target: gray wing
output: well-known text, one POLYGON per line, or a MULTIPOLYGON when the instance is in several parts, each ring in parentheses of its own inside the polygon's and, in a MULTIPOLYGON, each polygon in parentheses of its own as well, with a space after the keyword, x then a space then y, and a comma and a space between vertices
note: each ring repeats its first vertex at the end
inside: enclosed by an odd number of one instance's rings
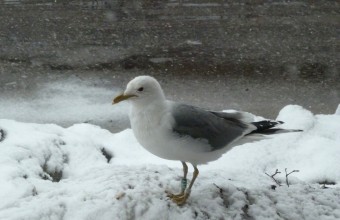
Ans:
POLYGON ((220 112, 213 112, 204 110, 193 106, 182 104, 175 104, 173 111, 173 115, 175 122, 172 130, 181 136, 189 136, 195 139, 207 139, 212 148, 211 151, 217 150, 222 148, 232 142, 236 139, 252 131, 249 125, 244 123, 235 116, 235 114, 231 114, 220 112))

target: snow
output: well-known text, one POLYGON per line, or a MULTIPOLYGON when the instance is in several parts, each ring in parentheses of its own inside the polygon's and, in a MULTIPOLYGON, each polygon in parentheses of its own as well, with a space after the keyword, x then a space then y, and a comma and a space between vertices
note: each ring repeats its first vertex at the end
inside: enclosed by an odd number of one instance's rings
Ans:
POLYGON ((340 104, 339 104, 335 113, 336 115, 340 115, 340 104))
POLYGON ((203 43, 201 41, 195 40, 187 40, 186 43, 190 45, 200 45, 203 43))
MULTIPOLYGON (((69 126, 76 123, 85 122, 89 122, 93 124, 99 124, 107 127, 112 127, 112 121, 119 122, 123 120, 128 120, 126 112, 128 109, 124 102, 122 108, 113 108, 111 103, 114 96, 112 92, 112 88, 106 88, 103 86, 95 86, 105 84, 99 80, 93 78, 91 82, 87 82, 81 79, 70 76, 67 80, 52 80, 49 82, 38 82, 37 89, 18 91, 13 98, 13 92, 8 95, 4 95, 0 96, 0 115, 6 118, 25 122, 46 123, 55 123, 64 126, 69 126), (92 81, 95 81, 94 86, 92 81)), ((114 87, 114 92, 119 93, 118 89, 114 87)))
POLYGON ((13 220, 30 219, 94 219, 98 220, 115 219, 297 219, 340 219, 340 159, 340 115, 315 115, 299 106, 289 105, 282 109, 276 119, 287 122, 282 127, 304 129, 301 133, 283 134, 258 142, 241 145, 234 148, 217 161, 199 167, 200 174, 193 188, 191 196, 185 206, 179 207, 166 198, 165 190, 179 191, 182 172, 181 165, 178 161, 169 161, 158 158, 144 150, 137 142, 130 128, 118 133, 112 133, 98 126, 87 124, 78 124, 65 128, 52 124, 25 123, 6 119, 0 119, 0 127, 4 132, 4 137, 0 144, 0 219, 13 220), (273 189, 274 181, 264 173, 272 175, 277 169, 281 172, 274 177, 282 184, 273 189), (290 186, 286 186, 285 167, 288 172, 299 170, 288 176, 290 186), (324 185, 319 182, 329 183, 324 185))

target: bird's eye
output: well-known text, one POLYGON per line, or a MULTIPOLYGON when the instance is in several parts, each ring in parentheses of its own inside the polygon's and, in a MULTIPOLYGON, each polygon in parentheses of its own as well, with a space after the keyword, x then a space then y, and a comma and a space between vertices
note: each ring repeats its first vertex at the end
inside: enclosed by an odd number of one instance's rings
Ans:
POLYGON ((138 87, 138 91, 140 91, 140 92, 144 90, 143 86, 142 88, 141 86, 139 89, 138 87))

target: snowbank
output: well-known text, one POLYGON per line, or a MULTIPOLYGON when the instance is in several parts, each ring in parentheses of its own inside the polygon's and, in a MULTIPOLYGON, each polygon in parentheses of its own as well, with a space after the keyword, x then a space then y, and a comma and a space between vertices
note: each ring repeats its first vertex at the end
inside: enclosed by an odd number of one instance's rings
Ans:
MULTIPOLYGON (((128 121, 128 117, 126 113, 128 106, 124 102, 120 108, 113 108, 111 103, 115 93, 118 94, 120 91, 116 88, 105 88, 105 82, 95 78, 88 82, 70 75, 66 80, 50 80, 51 82, 39 82, 38 86, 35 90, 33 84, 31 90, 17 90, 14 98, 13 93, 5 94, 0 96, 0 116, 8 119, 12 119, 24 122, 47 123, 55 123, 64 126, 69 126, 78 123, 88 122, 94 124, 105 126, 107 128, 114 126, 113 122, 120 123, 128 121)), ((13 83, 18 83, 14 81, 13 83)))
POLYGON ((201 171, 187 204, 182 207, 177 206, 167 199, 164 190, 178 191, 180 186, 181 166, 179 162, 160 159, 145 151, 136 141, 130 129, 114 134, 91 124, 77 124, 66 129, 52 124, 37 124, 23 123, 4 119, 0 120, 0 128, 4 131, 1 135, 0 152, 0 219, 12 220, 27 219, 104 219, 265 219, 340 219, 340 115, 315 115, 299 106, 286 106, 279 114, 278 119, 286 122, 283 127, 304 129, 302 133, 283 134, 258 142, 236 147, 215 162, 199 167, 201 171), (276 183, 264 173, 273 174, 277 168, 280 172, 275 177, 283 185, 273 190, 271 186, 276 183), (285 167, 287 171, 300 170, 287 176, 291 187, 286 186, 285 167))

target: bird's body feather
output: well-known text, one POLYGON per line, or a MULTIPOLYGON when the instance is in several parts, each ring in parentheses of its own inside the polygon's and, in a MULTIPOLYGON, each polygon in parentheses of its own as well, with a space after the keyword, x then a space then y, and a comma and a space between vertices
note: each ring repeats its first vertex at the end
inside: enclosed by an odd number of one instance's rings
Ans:
POLYGON ((255 122, 249 113, 235 111, 231 113, 209 111, 196 107, 166 100, 162 89, 157 80, 149 76, 140 76, 129 82, 124 93, 116 97, 113 101, 114 104, 128 99, 131 100, 131 105, 130 120, 132 129, 137 140, 146 150, 159 157, 171 160, 178 160, 182 162, 184 175, 182 180, 186 183, 187 170, 188 168, 185 162, 190 162, 193 166, 195 170, 191 181, 188 187, 184 183, 181 193, 177 195, 169 194, 173 201, 180 205, 185 203, 190 193, 193 184, 199 172, 197 166, 217 159, 235 146, 249 142, 260 140, 266 137, 264 134, 271 134, 295 131, 300 130, 286 130, 274 127, 282 122, 279 122, 267 120, 255 122))
POLYGON ((194 164, 204 164, 217 159, 232 148, 237 145, 266 138, 264 136, 254 135, 245 136, 256 130, 256 126, 241 120, 241 116, 242 112, 227 113, 223 112, 212 112, 196 107, 166 100, 159 102, 157 104, 149 105, 144 108, 132 105, 130 116, 131 126, 135 136, 141 145, 150 152, 157 156, 165 159, 185 161, 194 164))
POLYGON ((250 113, 240 112, 236 111, 232 112, 222 112, 210 111, 200 108, 167 100, 160 85, 154 78, 147 76, 140 76, 131 81, 127 86, 126 92, 113 101, 118 102, 127 99, 131 100, 132 108, 131 106, 130 120, 133 131, 139 143, 146 149, 155 155, 170 160, 178 160, 191 163, 196 165, 206 163, 217 159, 234 146, 241 144, 266 138, 263 134, 272 134, 286 130, 275 128, 280 122, 271 121, 267 120, 254 123, 250 113))

